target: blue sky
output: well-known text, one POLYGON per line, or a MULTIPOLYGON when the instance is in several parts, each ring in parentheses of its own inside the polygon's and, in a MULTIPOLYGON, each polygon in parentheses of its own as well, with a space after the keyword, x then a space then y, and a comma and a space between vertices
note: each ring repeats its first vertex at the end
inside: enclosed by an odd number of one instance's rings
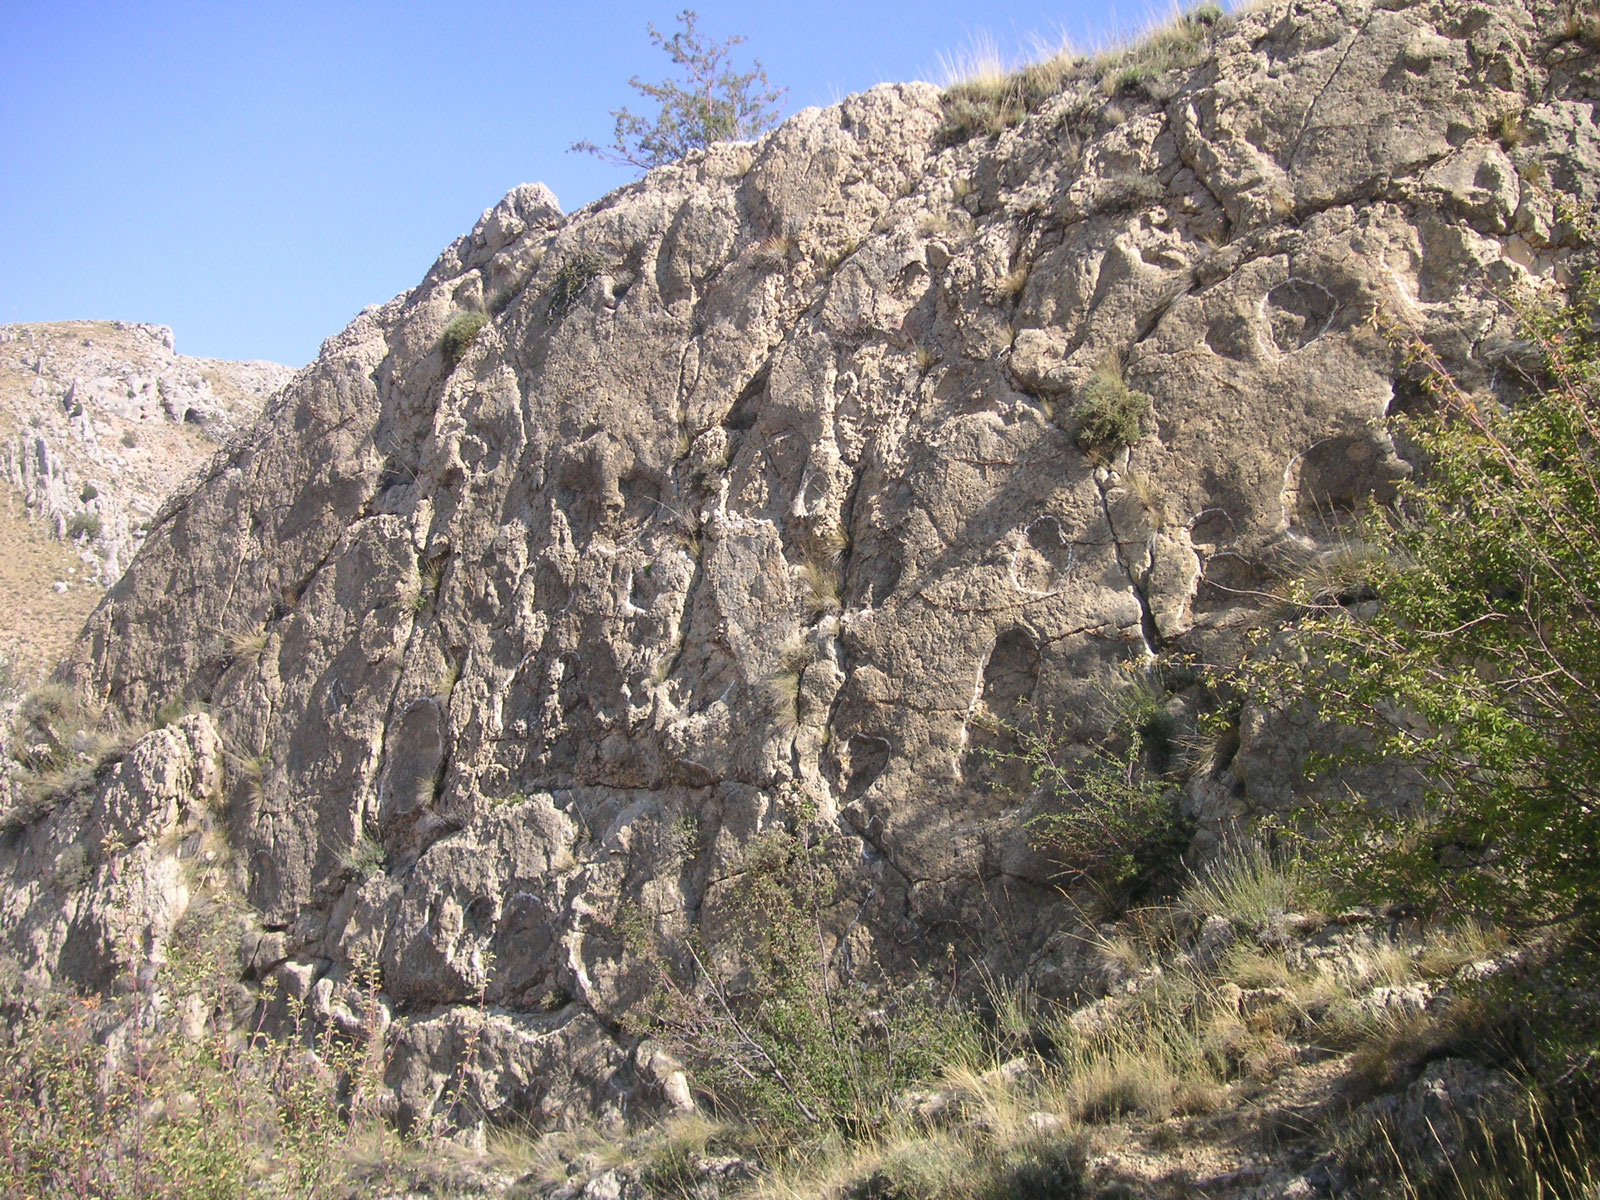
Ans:
MULTIPOLYGON (((353 3, 139 3, 120 0, 3 0, 0 20, 0 322, 93 318, 147 321, 173 326, 180 353, 302 364, 358 311, 413 285, 440 251, 516 183, 543 180, 570 212, 633 177, 632 172, 565 150, 575 140, 609 141, 612 108, 642 107, 627 78, 661 79, 672 65, 647 39, 646 22, 671 31, 678 8, 669 3, 353 3)), ((881 81, 939 77, 940 64, 987 33, 1007 56, 1023 57, 1033 37, 1087 46, 1145 25, 1153 11, 1149 0, 1023 0, 737 4, 707 1, 696 5, 703 34, 748 36, 737 63, 760 57, 774 83, 789 87, 784 112, 830 102, 881 81)))

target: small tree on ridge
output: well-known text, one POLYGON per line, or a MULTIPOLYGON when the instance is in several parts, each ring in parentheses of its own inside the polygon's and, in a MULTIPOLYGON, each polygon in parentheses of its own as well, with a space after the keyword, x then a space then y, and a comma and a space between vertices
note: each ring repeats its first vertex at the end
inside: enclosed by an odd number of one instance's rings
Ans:
POLYGON ((571 144, 568 150, 593 154, 603 159, 644 170, 683 158, 689 152, 723 140, 743 140, 758 136, 776 125, 785 89, 771 87, 759 59, 748 72, 735 72, 729 62, 732 50, 747 39, 738 35, 719 43, 706 38, 696 29, 697 13, 686 9, 677 18, 684 28, 668 38, 652 24, 647 25, 652 43, 666 50, 683 77, 650 84, 634 75, 628 85, 661 106, 653 120, 630 111, 626 106, 611 113, 615 120, 613 143, 605 148, 586 140, 571 144))

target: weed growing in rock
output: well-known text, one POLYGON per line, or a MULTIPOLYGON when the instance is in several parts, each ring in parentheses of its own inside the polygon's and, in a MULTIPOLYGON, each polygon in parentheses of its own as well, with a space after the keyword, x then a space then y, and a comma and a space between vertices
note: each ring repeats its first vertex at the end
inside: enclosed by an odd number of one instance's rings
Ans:
POLYGON ((808 559, 800 564, 797 573, 801 586, 803 607, 808 617, 814 619, 841 611, 841 586, 836 567, 831 563, 808 559))
POLYGON ((133 739, 133 732, 103 719, 102 714, 84 705, 72 689, 63 684, 46 683, 25 694, 12 717, 10 755, 20 768, 18 803, 0 815, 0 828, 12 828, 41 816, 64 798, 81 791, 125 753, 133 739))
POLYGON ((386 857, 386 852, 381 842, 366 832, 362 832, 354 841, 342 860, 342 865, 357 877, 363 879, 383 869, 386 857))
POLYGON ((1110 695, 1111 731, 1085 755, 1069 754, 1055 719, 1050 714, 1036 714, 1006 729, 1016 748, 994 756, 1021 760, 1044 809, 1029 822, 1032 844, 1052 857, 1065 883, 1096 888, 1116 903, 1176 875, 1193 826, 1182 814, 1177 782, 1164 773, 1176 766, 1173 721, 1165 705, 1166 693, 1158 682, 1140 675, 1110 695))
POLYGON ((205 706, 198 702, 189 700, 180 695, 167 700, 156 709, 151 724, 152 729, 167 728, 193 713, 204 711, 205 706))
POLYGON ((1138 88, 1168 71, 1193 67, 1202 61, 1210 33, 1227 20, 1219 5, 1207 2, 1189 10, 1122 47, 1099 54, 1091 61, 1064 50, 1014 71, 1005 70, 993 45, 980 46, 969 62, 946 69, 953 80, 942 95, 943 119, 935 135, 935 145, 950 147, 979 136, 996 135, 1016 125, 1076 81, 1099 72, 1102 89, 1108 96, 1138 88))
POLYGON ((1319 905, 1324 899, 1318 894, 1306 863, 1291 854, 1275 855, 1253 841, 1234 846, 1199 871, 1182 895, 1182 908, 1200 922, 1217 915, 1244 929, 1263 930, 1280 926, 1287 915, 1319 905))
POLYGON ((419 568, 417 583, 405 591, 401 597, 401 607, 415 617, 423 615, 431 605, 436 603, 442 580, 442 567, 438 564, 428 564, 419 568))
POLYGON ((798 248, 793 237, 788 235, 775 235, 765 239, 754 247, 751 253, 752 263, 763 271, 778 272, 788 270, 798 254, 798 248))
POLYGON ((812 651, 803 636, 798 633, 785 641, 778 651, 778 661, 774 670, 763 682, 761 689, 770 711, 781 729, 792 730, 798 726, 801 715, 801 684, 805 669, 812 662, 812 651))
POLYGON ((268 634, 264 629, 253 631, 239 631, 229 635, 224 639, 228 656, 234 662, 252 662, 259 658, 268 641, 268 634))
POLYGON ((231 771, 242 783, 247 796, 258 803, 264 798, 267 775, 274 766, 270 754, 229 751, 226 761, 231 771))

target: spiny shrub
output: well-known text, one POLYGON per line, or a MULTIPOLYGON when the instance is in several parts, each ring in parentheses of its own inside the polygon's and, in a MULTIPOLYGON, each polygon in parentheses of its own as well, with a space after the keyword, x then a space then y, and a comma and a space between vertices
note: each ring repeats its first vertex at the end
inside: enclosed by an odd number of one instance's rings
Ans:
POLYGON ((441 353, 447 368, 453 370, 467 350, 474 342, 488 319, 486 313, 471 311, 459 313, 448 322, 443 332, 441 340, 441 353))
POLYGON ((1098 368, 1085 384, 1072 410, 1074 425, 1074 439, 1079 448, 1091 454, 1104 455, 1134 445, 1140 439, 1143 424, 1150 411, 1151 399, 1147 394, 1129 387, 1116 361, 1112 358, 1098 368))
POLYGON ((577 255, 565 263, 557 270, 549 291, 549 303, 545 318, 547 324, 555 324, 565 317, 577 302, 592 280, 598 276, 603 267, 603 260, 597 255, 586 252, 577 255))

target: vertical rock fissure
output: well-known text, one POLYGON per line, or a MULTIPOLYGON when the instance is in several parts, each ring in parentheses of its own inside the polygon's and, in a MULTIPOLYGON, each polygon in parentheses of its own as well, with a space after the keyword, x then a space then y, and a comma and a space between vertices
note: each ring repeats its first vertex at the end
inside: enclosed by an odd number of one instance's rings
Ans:
POLYGON ((1130 591, 1139 606, 1141 639, 1150 658, 1157 656, 1166 642, 1159 629, 1149 602, 1148 589, 1155 562, 1154 534, 1145 541, 1146 561, 1137 573, 1124 552, 1123 546, 1116 529, 1109 502, 1107 482, 1103 479, 1096 479, 1102 512, 1111 538, 1113 551, 1119 569, 1127 580, 1130 591))

